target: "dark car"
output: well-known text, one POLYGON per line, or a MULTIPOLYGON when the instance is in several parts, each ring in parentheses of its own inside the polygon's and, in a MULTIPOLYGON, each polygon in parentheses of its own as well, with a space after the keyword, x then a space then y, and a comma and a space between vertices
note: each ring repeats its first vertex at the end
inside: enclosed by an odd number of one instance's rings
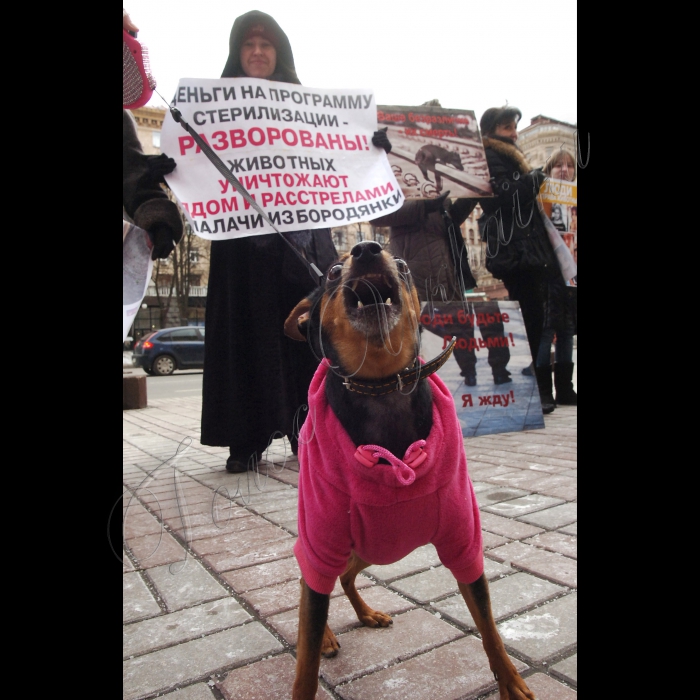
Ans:
POLYGON ((164 329, 156 331, 139 340, 134 346, 132 362, 134 366, 143 368, 146 373, 153 375, 171 375, 174 370, 203 368, 204 358, 204 326, 185 326, 164 329))

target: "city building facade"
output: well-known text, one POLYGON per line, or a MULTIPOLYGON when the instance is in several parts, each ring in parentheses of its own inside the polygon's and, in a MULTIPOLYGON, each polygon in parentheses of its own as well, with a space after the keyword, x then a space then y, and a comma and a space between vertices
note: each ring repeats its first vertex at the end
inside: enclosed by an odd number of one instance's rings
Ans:
POLYGON ((551 156, 558 150, 562 148, 576 157, 576 138, 577 126, 573 124, 541 115, 537 115, 530 120, 530 125, 518 131, 518 145, 524 154, 531 167, 536 168, 543 167, 551 156))

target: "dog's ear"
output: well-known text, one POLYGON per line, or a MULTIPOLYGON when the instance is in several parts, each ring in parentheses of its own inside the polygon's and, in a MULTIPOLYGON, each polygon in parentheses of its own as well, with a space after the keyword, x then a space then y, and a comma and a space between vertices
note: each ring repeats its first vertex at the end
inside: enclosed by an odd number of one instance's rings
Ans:
POLYGON ((287 318, 284 324, 284 333, 292 339, 300 341, 306 341, 306 336, 312 303, 312 299, 309 296, 297 304, 287 318))

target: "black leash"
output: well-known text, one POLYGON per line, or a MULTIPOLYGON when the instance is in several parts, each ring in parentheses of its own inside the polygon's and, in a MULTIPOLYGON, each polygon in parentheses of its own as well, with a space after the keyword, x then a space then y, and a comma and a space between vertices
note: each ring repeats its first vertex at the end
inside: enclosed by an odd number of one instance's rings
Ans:
POLYGON ((309 268, 309 272, 317 285, 320 285, 323 274, 313 262, 308 260, 275 226, 264 211, 255 201, 239 181, 210 147, 183 118, 180 111, 168 104, 168 108, 175 121, 179 123, 194 139, 197 144, 217 169, 253 209, 260 214, 263 218, 286 243, 303 263, 309 268))

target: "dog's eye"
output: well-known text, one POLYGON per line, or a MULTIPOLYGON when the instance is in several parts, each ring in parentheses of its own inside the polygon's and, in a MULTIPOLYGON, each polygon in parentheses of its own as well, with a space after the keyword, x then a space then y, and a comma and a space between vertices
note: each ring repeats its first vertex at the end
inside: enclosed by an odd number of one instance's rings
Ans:
POLYGON ((409 269, 407 264, 403 259, 399 258, 395 258, 395 263, 399 272, 402 273, 408 273, 409 269))
POLYGON ((327 279, 330 281, 334 281, 340 278, 343 269, 343 265, 337 264, 330 268, 327 274, 327 279))

